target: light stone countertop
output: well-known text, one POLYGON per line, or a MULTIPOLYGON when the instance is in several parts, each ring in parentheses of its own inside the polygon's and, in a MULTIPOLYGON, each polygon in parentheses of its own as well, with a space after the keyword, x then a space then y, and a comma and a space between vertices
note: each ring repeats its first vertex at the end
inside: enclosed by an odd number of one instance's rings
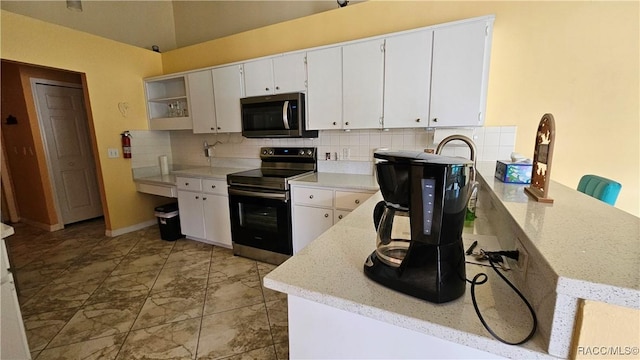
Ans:
POLYGON ((0 223, 0 238, 4 239, 14 234, 14 229, 12 226, 2 223, 0 223))
POLYGON ((198 167, 194 168, 188 168, 181 170, 170 171, 172 173, 165 175, 158 175, 142 177, 133 179, 135 182, 162 185, 176 185, 176 177, 178 176, 211 179, 222 180, 226 180, 226 176, 231 173, 247 170, 250 168, 218 167, 198 167))
POLYGON ((290 181, 290 184, 295 185, 316 186, 320 187, 343 188, 371 191, 377 191, 379 188, 378 184, 374 176, 370 175, 336 173, 319 172, 297 179, 290 181))
POLYGON ((227 174, 248 170, 251 168, 231 167, 220 167, 214 166, 212 167, 204 167, 192 168, 183 170, 173 171, 172 174, 176 176, 192 177, 212 179, 221 180, 226 180, 227 174))
POLYGON ((553 204, 539 203, 528 198, 523 189, 529 185, 506 184, 494 178, 495 162, 479 162, 477 166, 478 171, 490 189, 489 193, 502 203, 518 225, 557 275, 558 279, 556 292, 570 297, 597 301, 636 309, 640 309, 640 219, 630 214, 554 181, 550 182, 549 197, 555 200, 553 204))
MULTIPOLYGON (((382 199, 379 191, 350 214, 294 256, 274 270, 264 278, 264 285, 268 288, 371 318, 463 345, 511 358, 554 358, 546 353, 542 336, 538 332, 532 340, 521 346, 510 346, 493 339, 478 320, 471 301, 470 284, 462 298, 443 304, 434 304, 394 291, 368 279, 363 272, 364 261, 375 248, 375 233, 371 216, 375 204, 382 199)), ((477 287, 478 302, 482 312, 496 332, 513 341, 524 338, 530 329, 530 316, 521 301, 490 268, 467 264, 467 278, 471 278, 479 271, 485 272, 490 278, 489 284, 477 287)), ((474 235, 466 233, 465 237, 474 235)))

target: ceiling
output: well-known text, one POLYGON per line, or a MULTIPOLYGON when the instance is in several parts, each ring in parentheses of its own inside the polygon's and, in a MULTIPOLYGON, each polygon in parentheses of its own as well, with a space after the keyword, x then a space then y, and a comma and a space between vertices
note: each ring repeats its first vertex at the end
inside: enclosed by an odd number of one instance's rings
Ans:
MULTIPOLYGON (((206 1, 151 0, 139 1, 89 0, 74 1, 81 4, 82 10, 69 9, 65 0, 31 1, 1 0, 0 7, 4 10, 56 24, 128 44, 149 49, 154 45, 158 45, 161 51, 166 51, 293 19, 340 8, 335 0, 259 0, 247 1, 243 0, 225 1, 212 0, 206 1)), ((363 1, 349 1, 351 5, 363 1)))

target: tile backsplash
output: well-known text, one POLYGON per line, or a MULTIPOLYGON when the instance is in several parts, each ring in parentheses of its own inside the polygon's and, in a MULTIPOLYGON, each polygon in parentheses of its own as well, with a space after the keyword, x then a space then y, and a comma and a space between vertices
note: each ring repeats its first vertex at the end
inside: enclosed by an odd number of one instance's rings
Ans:
MULTIPOLYGON (((426 149, 435 149, 434 134, 438 140, 441 136, 432 129, 391 129, 387 131, 377 130, 353 130, 348 132, 332 130, 320 131, 318 139, 249 139, 242 137, 240 133, 224 134, 193 134, 190 130, 178 131, 132 131, 132 168, 158 166, 158 156, 167 155, 170 163, 185 166, 210 166, 212 161, 204 155, 203 144, 206 140, 209 145, 214 145, 213 154, 214 159, 227 158, 236 158, 255 159, 259 158, 259 149, 264 146, 305 146, 318 148, 319 171, 338 172, 371 173, 374 149, 382 148, 422 151, 426 149)), ((459 129, 461 133, 468 135, 473 139, 476 146, 478 161, 491 161, 508 159, 514 148, 517 128, 513 126, 459 129)), ((443 150, 441 154, 470 157, 469 148, 463 142, 450 142, 443 150)), ((447 129, 448 133, 455 129, 447 129)))

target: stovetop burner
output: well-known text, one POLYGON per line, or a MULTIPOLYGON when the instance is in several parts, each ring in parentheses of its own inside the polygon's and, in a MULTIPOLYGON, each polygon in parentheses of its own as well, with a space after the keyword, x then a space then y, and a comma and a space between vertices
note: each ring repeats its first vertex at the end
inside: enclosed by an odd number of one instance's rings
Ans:
POLYGON ((289 181, 306 175, 311 174, 317 170, 317 148, 295 147, 283 147, 279 148, 263 147, 260 152, 262 161, 261 168, 244 171, 230 174, 227 177, 228 184, 233 187, 247 187, 268 189, 284 191, 289 190, 289 181))

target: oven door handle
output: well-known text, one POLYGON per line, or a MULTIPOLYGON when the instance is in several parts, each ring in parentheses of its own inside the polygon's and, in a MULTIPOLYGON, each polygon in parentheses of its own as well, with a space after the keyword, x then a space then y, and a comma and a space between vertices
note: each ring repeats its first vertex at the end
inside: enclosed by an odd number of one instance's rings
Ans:
POLYGON ((288 130, 290 129, 288 116, 289 108, 289 100, 285 100, 283 104, 282 115, 283 123, 286 130, 288 130))
POLYGON ((229 188, 228 191, 229 195, 233 195, 242 196, 262 198, 268 199, 279 200, 285 202, 289 201, 288 193, 275 193, 255 191, 251 191, 229 188))

